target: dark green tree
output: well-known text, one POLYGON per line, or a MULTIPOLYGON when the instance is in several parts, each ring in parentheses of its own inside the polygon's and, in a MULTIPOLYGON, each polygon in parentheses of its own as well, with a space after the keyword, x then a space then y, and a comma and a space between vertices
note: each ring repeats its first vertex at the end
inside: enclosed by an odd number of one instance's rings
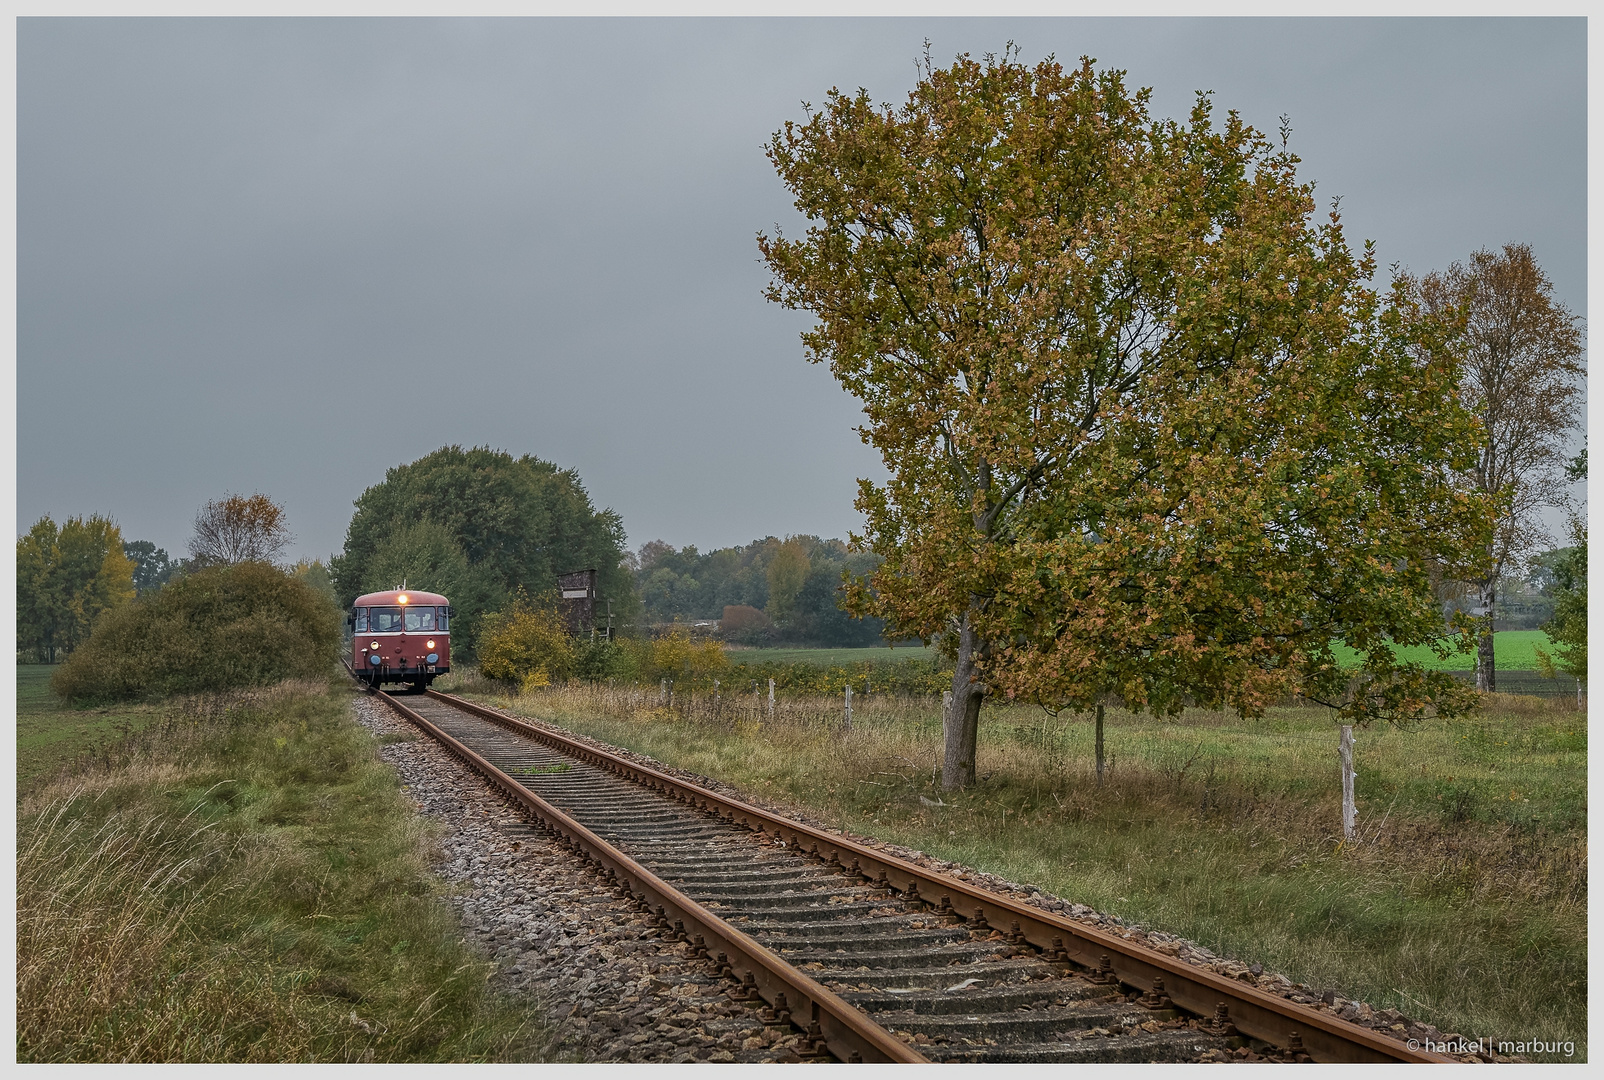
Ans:
POLYGON ((794 603, 787 635, 801 642, 834 647, 866 647, 886 644, 882 634, 884 623, 880 618, 856 618, 842 607, 845 562, 814 557, 794 603))
POLYGON ((1553 562, 1553 584, 1550 590, 1554 600, 1554 616, 1541 628, 1558 647, 1552 655, 1541 649, 1536 650, 1539 669, 1552 678, 1559 670, 1585 683, 1587 676, 1587 530, 1585 521, 1577 519, 1573 524, 1574 545, 1562 550, 1561 556, 1553 562))
POLYGON ((615 511, 595 509, 577 473, 527 455, 519 457, 483 446, 467 450, 454 444, 388 471, 383 482, 368 489, 358 498, 343 552, 330 564, 341 604, 348 606, 366 590, 400 585, 398 574, 420 589, 439 585, 458 610, 463 642, 470 641, 482 613, 502 607, 518 588, 537 596, 552 590, 557 573, 596 567, 601 597, 612 601, 615 623, 630 620, 636 607, 633 579, 622 566, 624 529, 615 511))
POLYGON ((160 588, 176 575, 182 573, 188 561, 183 559, 171 559, 165 550, 146 540, 134 540, 123 543, 124 554, 134 565, 133 583, 137 594, 141 595, 160 588))

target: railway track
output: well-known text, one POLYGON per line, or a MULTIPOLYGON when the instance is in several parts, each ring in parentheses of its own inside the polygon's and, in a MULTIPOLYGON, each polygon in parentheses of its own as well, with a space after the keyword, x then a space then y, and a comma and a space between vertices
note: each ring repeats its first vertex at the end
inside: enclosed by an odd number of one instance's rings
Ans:
POLYGON ((613 883, 657 913, 661 933, 682 941, 715 972, 741 981, 731 995, 770 1025, 800 1027, 815 1054, 845 1061, 1074 1062, 1200 1061, 1236 1057, 1292 1061, 1450 1061, 1400 1044, 1364 1028, 1124 941, 1119 937, 1001 896, 675 778, 465 700, 430 691, 424 696, 379 695, 391 708, 497 785, 560 843, 596 864, 613 883))

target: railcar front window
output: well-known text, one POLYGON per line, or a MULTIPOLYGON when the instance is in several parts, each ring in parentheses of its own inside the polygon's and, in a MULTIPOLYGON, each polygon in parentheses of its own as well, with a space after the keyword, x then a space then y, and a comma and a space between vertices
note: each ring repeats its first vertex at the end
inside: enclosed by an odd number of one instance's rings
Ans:
POLYGON ((362 634, 369 632, 368 625, 368 609, 364 607, 359 607, 354 609, 355 619, 354 624, 355 633, 362 634))
POLYGON ((437 630, 443 633, 449 631, 449 620, 448 609, 444 607, 437 608, 437 630))
POLYGON ((396 607, 375 607, 369 609, 369 632, 379 633, 402 632, 404 623, 403 616, 404 609, 396 607))
POLYGON ((410 607, 405 609, 404 621, 405 629, 410 632, 433 632, 435 628, 435 612, 433 607, 410 607))

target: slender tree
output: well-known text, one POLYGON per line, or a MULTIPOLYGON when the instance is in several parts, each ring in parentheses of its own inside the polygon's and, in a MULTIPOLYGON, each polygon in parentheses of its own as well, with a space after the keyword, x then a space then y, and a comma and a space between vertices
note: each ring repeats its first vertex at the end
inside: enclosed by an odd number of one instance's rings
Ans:
POLYGON ((786 622, 792 615, 796 599, 807 577, 810 567, 810 560, 804 545, 797 537, 787 539, 779 548, 766 568, 769 602, 766 614, 777 623, 786 622))
POLYGON ((197 514, 190 546, 191 555, 198 566, 235 564, 249 561, 272 562, 294 538, 286 526, 283 508, 259 492, 248 497, 231 494, 220 500, 209 501, 197 514))
POLYGON ((1295 179, 1296 159, 1230 114, 1221 126, 1203 94, 1185 123, 1150 118, 1149 91, 1128 92, 1119 71, 1020 64, 1012 52, 925 73, 901 110, 832 90, 823 109, 775 134, 767 153, 810 223, 805 239, 758 237, 773 277, 769 299, 818 316, 803 343, 864 405, 863 437, 880 451, 891 477, 882 485, 859 482, 867 545, 885 561, 850 593, 855 611, 887 617, 894 634, 937 639, 955 659, 943 779, 948 788, 973 783, 978 719, 986 696, 1000 692, 1058 708, 1089 709, 1106 700, 1175 713, 1189 700, 1256 711, 1294 691, 1334 706, 1348 722, 1462 707, 1451 678, 1396 661, 1392 641, 1449 648, 1426 571, 1435 562, 1458 566, 1488 519, 1483 504, 1452 484, 1474 426, 1455 398, 1456 373, 1437 326, 1398 293, 1385 300, 1365 286, 1374 260, 1349 252, 1336 213, 1316 224, 1311 188, 1295 179), (1335 665, 1332 638, 1358 647, 1366 665, 1358 681, 1335 665))
POLYGON ((134 564, 134 587, 139 595, 159 589, 175 576, 183 573, 188 561, 170 559, 165 549, 159 548, 151 541, 135 540, 124 542, 124 553, 134 564))
POLYGON ((1566 444, 1580 417, 1584 373, 1579 322, 1552 294, 1552 285, 1526 244, 1507 244, 1497 253, 1484 249, 1473 253, 1469 261, 1406 283, 1429 313, 1463 317, 1463 330, 1454 347, 1460 358, 1464 401, 1482 422, 1479 454, 1464 478, 1475 490, 1500 499, 1500 512, 1483 560, 1484 572, 1471 579, 1483 619, 1476 660, 1477 688, 1485 692, 1497 689, 1492 617, 1500 579, 1540 546, 1553 542, 1541 519, 1544 510, 1567 503, 1566 444))
POLYGON ((1537 666, 1550 678, 1560 670, 1585 684, 1587 677, 1587 527, 1584 519, 1577 517, 1572 519, 1572 545, 1556 563, 1553 588, 1554 614, 1542 628, 1557 647, 1553 654, 1537 649, 1537 666))
POLYGON ((37 521, 17 542, 16 591, 18 648, 32 652, 38 662, 53 663, 61 641, 64 607, 61 581, 55 570, 60 558, 57 543, 59 531, 53 520, 47 516, 37 521))

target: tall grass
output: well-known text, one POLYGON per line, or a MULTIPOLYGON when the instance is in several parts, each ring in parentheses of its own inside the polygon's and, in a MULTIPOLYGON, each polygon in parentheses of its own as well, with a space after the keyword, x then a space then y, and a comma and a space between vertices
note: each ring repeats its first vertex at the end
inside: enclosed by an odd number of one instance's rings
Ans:
POLYGON ((48 806, 25 825, 18 854, 18 954, 19 1046, 46 1058, 77 1057, 68 1048, 98 1042, 105 1028, 132 1030, 124 1042, 124 1059, 147 1059, 154 1047, 184 1044, 189 1017, 172 985, 150 979, 185 932, 187 923, 204 898, 199 891, 181 889, 200 864, 215 858, 219 850, 206 848, 200 829, 185 829, 187 823, 114 816, 95 825, 74 814, 79 795, 48 806), (138 1017, 124 1015, 133 1006, 138 1017))
MULTIPOLYGON (((500 703, 819 815, 858 832, 907 845, 1191 938, 1220 953, 1262 963, 1318 988, 1332 988, 1458 1032, 1586 1042, 1586 718, 1567 703, 1489 695, 1477 717, 1401 730, 1378 728, 1359 733, 1360 836, 1342 841, 1335 727, 1317 707, 1273 709, 1262 722, 1193 711, 1173 722, 1111 710, 1106 723, 1112 768, 1099 786, 1092 762, 1092 728, 1087 719, 991 705, 982 720, 978 786, 960 794, 939 791, 940 701, 890 695, 855 698, 852 730, 846 731, 841 697, 781 699, 770 722, 766 697, 687 695, 666 708, 653 690, 573 686, 500 699, 500 703)), ((495 700, 495 687, 463 679, 463 690, 495 700)))
POLYGON ((378 760, 374 739, 348 717, 348 694, 314 682, 172 702, 161 724, 97 754, 92 761, 26 795, 18 811, 17 1055, 23 1061, 361 1061, 538 1059, 546 1054, 548 1030, 537 1015, 490 992, 491 964, 467 949, 430 866, 431 835, 401 798, 392 772, 378 760))

